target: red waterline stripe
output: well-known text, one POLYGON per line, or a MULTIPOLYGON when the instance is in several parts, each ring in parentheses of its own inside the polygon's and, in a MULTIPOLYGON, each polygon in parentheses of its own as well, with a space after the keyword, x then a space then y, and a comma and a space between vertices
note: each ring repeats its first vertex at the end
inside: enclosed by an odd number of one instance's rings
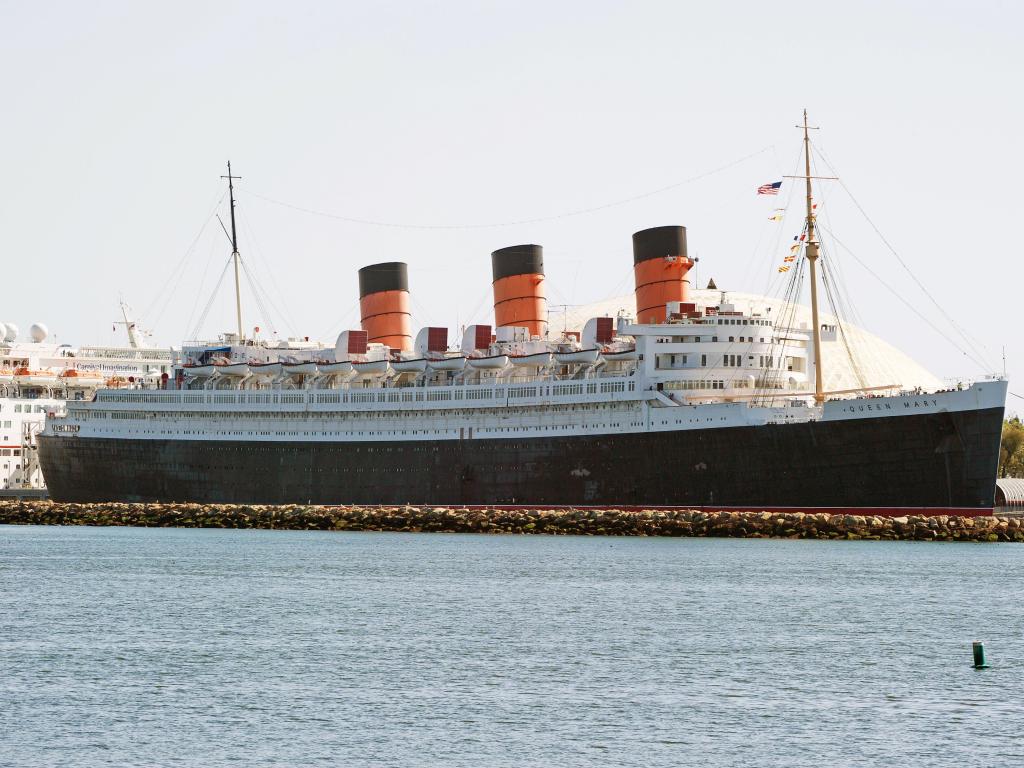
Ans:
MULTIPOLYGON (((884 517, 899 517, 915 515, 930 516, 944 515, 966 517, 993 516, 993 507, 792 507, 770 506, 718 506, 696 505, 670 506, 646 505, 505 505, 464 505, 440 504, 409 504, 413 507, 433 507, 457 510, 484 511, 490 510, 507 511, 532 510, 579 510, 583 511, 600 510, 642 511, 647 510, 760 513, 767 512, 774 514, 790 513, 873 516, 884 517)), ((394 508, 405 505, 376 505, 382 508, 394 508)), ((370 505, 351 505, 356 506, 374 506, 370 505)))

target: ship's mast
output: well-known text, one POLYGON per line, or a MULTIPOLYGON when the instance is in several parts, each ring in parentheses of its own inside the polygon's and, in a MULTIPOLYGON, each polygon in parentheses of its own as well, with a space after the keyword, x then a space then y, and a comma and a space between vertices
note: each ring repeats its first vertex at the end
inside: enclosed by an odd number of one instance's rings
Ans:
POLYGON ((228 172, 226 177, 229 182, 230 216, 231 224, 232 257, 234 264, 234 273, 236 304, 236 312, 238 335, 240 341, 244 339, 241 309, 239 274, 240 258, 237 241, 235 214, 235 202, 233 194, 233 179, 242 177, 234 177, 231 172, 231 165, 229 160, 227 164, 228 172))
POLYGON ((120 306, 124 320, 123 321, 128 337, 129 345, 132 349, 137 349, 141 347, 136 330, 136 323, 129 318, 128 312, 129 306, 121 299, 120 306))
POLYGON ((803 124, 805 159, 806 203, 806 215, 807 235, 806 256, 810 267, 809 271, 813 332, 813 342, 815 377, 814 399, 816 404, 824 403, 820 326, 816 275, 819 250, 816 238, 810 157, 809 129, 806 108, 803 112, 803 124))

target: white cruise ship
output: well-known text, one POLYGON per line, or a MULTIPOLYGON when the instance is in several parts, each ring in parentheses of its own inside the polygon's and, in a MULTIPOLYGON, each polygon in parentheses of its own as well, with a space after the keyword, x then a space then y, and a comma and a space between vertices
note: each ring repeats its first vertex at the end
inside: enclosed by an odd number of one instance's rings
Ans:
POLYGON ((99 387, 119 391, 159 385, 161 378, 169 375, 172 363, 171 349, 145 349, 133 323, 124 322, 129 336, 129 347, 88 346, 76 347, 51 341, 46 327, 40 323, 31 324, 27 339, 23 339, 16 323, 0 322, 0 492, 42 491, 45 485, 37 456, 36 435, 42 431, 47 414, 64 413, 66 401, 83 401, 91 399, 99 387))

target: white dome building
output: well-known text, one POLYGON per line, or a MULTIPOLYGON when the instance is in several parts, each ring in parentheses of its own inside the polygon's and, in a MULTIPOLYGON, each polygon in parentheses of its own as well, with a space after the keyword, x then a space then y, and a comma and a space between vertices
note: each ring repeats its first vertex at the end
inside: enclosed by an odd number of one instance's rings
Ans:
MULTIPOLYGON (((824 367, 823 388, 830 392, 895 385, 908 389, 919 387, 926 391, 934 391, 943 388, 943 382, 909 357, 878 337, 848 322, 843 322, 844 334, 837 334, 835 341, 822 341, 824 367)), ((553 335, 564 329, 572 331, 581 329, 586 321, 592 317, 609 316, 614 317, 622 312, 635 317, 635 296, 631 293, 601 302, 549 312, 549 326, 553 335)), ((782 300, 758 295, 730 291, 691 289, 688 300, 697 304, 698 308, 720 305, 724 300, 737 308, 773 317, 778 321, 784 309, 782 300)), ((811 328, 811 312, 809 307, 798 304, 792 324, 811 328)), ((836 324, 834 316, 821 314, 821 324, 836 324)))

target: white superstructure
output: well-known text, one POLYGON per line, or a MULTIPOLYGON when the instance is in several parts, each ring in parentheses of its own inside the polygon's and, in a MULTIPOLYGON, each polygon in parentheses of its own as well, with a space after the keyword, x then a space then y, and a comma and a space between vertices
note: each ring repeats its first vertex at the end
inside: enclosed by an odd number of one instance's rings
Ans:
MULTIPOLYGON (((850 407, 875 415, 935 412, 950 407, 950 400, 999 399, 1000 386, 954 390, 927 397, 899 382, 833 393, 820 405, 813 401, 813 348, 808 327, 778 327, 771 315, 720 302, 684 314, 669 312, 664 323, 638 324, 626 315, 590 319, 579 336, 550 341, 529 337, 523 329, 492 335, 488 347, 476 349, 465 339, 480 338, 477 325, 468 328, 462 345, 440 354, 419 348, 403 357, 379 345, 368 345, 363 353, 346 355, 352 331, 343 333, 334 351, 309 343, 240 343, 230 336, 215 344, 185 346, 182 366, 156 389, 100 390, 93 402, 69 402, 66 417, 55 420, 50 432, 85 437, 161 440, 194 440, 348 442, 446 440, 614 434, 811 421, 838 417, 851 418, 850 407), (426 360, 426 366, 402 366, 408 360, 426 360)), ((827 324, 821 333, 825 347, 839 342, 827 324)))
POLYGON ((0 322, 0 490, 43 488, 44 484, 35 453, 35 435, 43 429, 47 414, 63 413, 66 401, 84 401, 91 398, 98 388, 107 387, 117 390, 158 385, 162 376, 169 375, 172 362, 170 349, 148 349, 136 346, 122 347, 91 346, 75 347, 50 341, 48 329, 41 323, 31 324, 27 338, 22 338, 16 324, 0 322))

